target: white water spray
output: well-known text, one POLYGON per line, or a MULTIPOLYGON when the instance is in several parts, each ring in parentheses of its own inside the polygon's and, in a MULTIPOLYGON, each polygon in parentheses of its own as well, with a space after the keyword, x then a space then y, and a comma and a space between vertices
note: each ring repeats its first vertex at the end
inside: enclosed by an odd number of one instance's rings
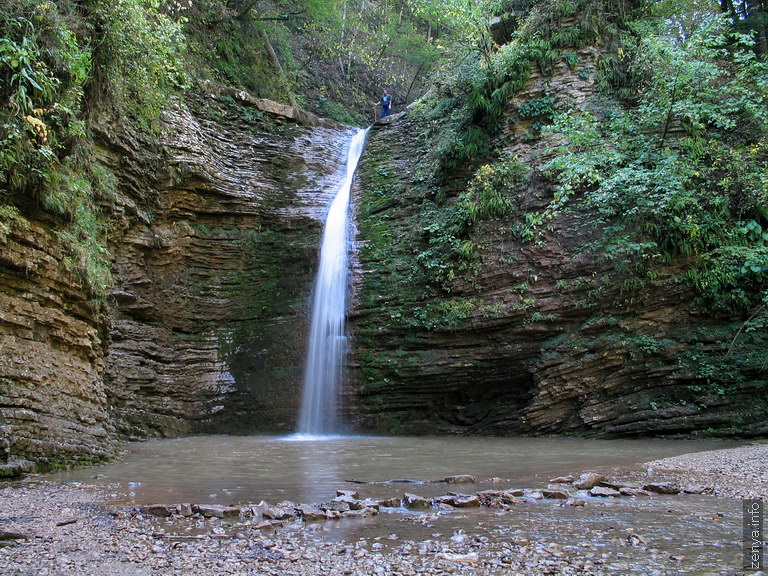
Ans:
POLYGON ((367 130, 360 130, 351 140, 347 158, 346 177, 330 206, 325 225, 321 247, 319 268, 315 282, 311 310, 311 320, 304 380, 303 396, 299 420, 298 433, 302 435, 331 435, 339 433, 338 413, 342 365, 346 351, 345 323, 348 270, 348 210, 353 178, 364 144, 367 130))

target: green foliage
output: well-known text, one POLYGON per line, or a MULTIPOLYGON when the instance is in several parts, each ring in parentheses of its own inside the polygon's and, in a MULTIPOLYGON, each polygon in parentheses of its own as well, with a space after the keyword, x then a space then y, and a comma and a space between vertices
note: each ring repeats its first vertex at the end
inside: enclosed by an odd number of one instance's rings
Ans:
POLYGON ((108 251, 103 246, 104 241, 100 217, 97 211, 85 205, 80 205, 76 210, 72 223, 68 226, 55 232, 58 238, 65 248, 66 252, 62 262, 65 268, 76 276, 83 285, 87 287, 92 295, 99 299, 103 299, 112 284, 111 270, 108 251))
POLYGON ((162 12, 160 0, 92 0, 90 16, 95 34, 99 39, 94 52, 96 74, 93 81, 106 92, 145 128, 152 128, 173 92, 186 86, 188 82, 182 59, 186 44, 181 25, 162 12))
POLYGON ((322 116, 335 120, 338 122, 349 125, 354 125, 356 122, 356 118, 341 104, 331 98, 320 98, 319 103, 319 111, 322 116))
POLYGON ((476 247, 471 238, 471 228, 482 223, 505 218, 514 211, 513 196, 527 175, 527 169, 514 158, 504 157, 494 163, 481 166, 476 172, 465 192, 461 193, 453 203, 443 206, 439 203, 427 202, 422 205, 420 213, 421 224, 428 247, 417 256, 417 261, 431 279, 444 290, 450 291, 450 285, 459 273, 471 278, 477 270, 477 260, 476 247))
POLYGON ((478 169, 465 192, 459 196, 457 204, 464 219, 471 224, 481 221, 493 219, 499 219, 509 215, 514 209, 511 199, 511 192, 520 185, 527 172, 526 167, 514 158, 504 158, 492 164, 483 165, 478 169))
POLYGON ((555 196, 543 216, 550 219, 576 198, 594 212, 595 223, 605 227, 606 235, 597 248, 618 261, 665 262, 676 256, 688 257, 694 266, 688 276, 701 295, 703 304, 719 309, 750 309, 765 290, 766 241, 763 232, 768 195, 768 180, 765 176, 768 153, 768 117, 764 104, 768 87, 765 63, 754 58, 749 39, 741 37, 727 49, 722 49, 727 22, 714 16, 702 19, 700 26, 689 36, 679 39, 672 30, 656 27, 647 22, 637 25, 638 37, 633 68, 642 90, 635 110, 604 104, 606 111, 601 119, 583 110, 560 115, 553 129, 569 141, 543 169, 557 182, 555 196))
POLYGON ((10 194, 28 195, 38 200, 42 198, 47 180, 57 168, 60 156, 84 134, 84 125, 79 116, 84 84, 90 69, 90 52, 78 42, 74 33, 66 26, 64 14, 58 12, 55 5, 49 2, 35 3, 30 0, 16 0, 0 10, 0 98, 10 104, 0 111, 0 181, 10 194))
MULTIPOLYGON (((607 12, 589 9, 596 3, 590 0, 582 0, 577 2, 548 2, 535 5, 518 23, 517 29, 511 41, 500 47, 484 41, 477 43, 482 49, 473 57, 462 54, 460 65, 454 64, 455 73, 450 75, 441 87, 440 98, 453 98, 456 102, 448 122, 448 131, 455 136, 437 149, 440 174, 447 177, 465 162, 488 155, 492 148, 490 141, 501 132, 509 99, 525 87, 534 65, 545 74, 550 74, 557 63, 563 60, 570 66, 574 66, 576 54, 573 50, 596 38, 599 28, 607 26, 604 19, 611 15, 607 12), (564 27, 563 20, 578 15, 574 22, 564 27)), ((521 117, 535 119, 534 134, 551 121, 555 114, 555 101, 550 97, 544 96, 521 105, 518 110, 521 117)))
POLYGON ((110 283, 108 255, 102 245, 104 240, 99 212, 95 206, 97 200, 110 198, 116 186, 113 175, 93 162, 83 113, 86 85, 92 74, 92 57, 81 23, 69 11, 70 5, 26 0, 14 0, 0 9, 0 80, 0 95, 11 104, 0 112, 2 124, 0 131, 0 198, 5 204, 3 211, 18 222, 26 221, 20 213, 43 209, 53 215, 57 226, 56 234, 64 251, 63 266, 75 274, 92 295, 103 298, 110 283))
POLYGON ((524 118, 544 118, 550 120, 554 120, 556 113, 554 106, 554 99, 550 97, 540 97, 521 104, 518 108, 518 114, 524 118))
POLYGON ((765 376, 768 365, 768 342, 766 338, 768 323, 768 296, 766 296, 761 305, 748 319, 740 324, 725 324, 705 328, 692 335, 692 341, 686 353, 678 359, 680 373, 693 380, 687 388, 699 398, 706 396, 729 396, 738 391, 746 384, 765 390, 767 382, 765 376))
POLYGON ((671 346, 672 341, 667 339, 662 339, 647 335, 640 332, 628 332, 622 339, 623 344, 627 349, 632 360, 636 360, 642 357, 653 357, 671 346))
POLYGON ((14 222, 23 228, 28 228, 29 224, 27 220, 23 218, 19 211, 15 206, 0 204, 0 235, 7 235, 11 230, 11 223, 14 222))

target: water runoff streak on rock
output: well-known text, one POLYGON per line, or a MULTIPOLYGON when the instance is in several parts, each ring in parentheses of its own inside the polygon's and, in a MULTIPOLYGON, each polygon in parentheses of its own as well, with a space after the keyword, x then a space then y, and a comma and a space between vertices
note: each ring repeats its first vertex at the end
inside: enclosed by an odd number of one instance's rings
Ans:
POLYGON ((311 310, 311 319, 304 379, 304 388, 298 430, 299 435, 331 435, 339 433, 338 404, 342 362, 346 351, 345 323, 348 270, 348 219, 350 194, 354 174, 364 146, 367 130, 360 130, 351 140, 347 158, 346 177, 330 206, 324 229, 318 272, 315 282, 311 310))

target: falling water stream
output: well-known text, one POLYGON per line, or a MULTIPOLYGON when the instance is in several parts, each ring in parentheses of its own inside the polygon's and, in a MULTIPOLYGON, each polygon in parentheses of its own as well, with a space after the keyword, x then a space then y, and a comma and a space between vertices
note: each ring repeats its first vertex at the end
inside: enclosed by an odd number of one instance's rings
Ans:
POLYGON ((353 178, 363 149, 367 131, 361 129, 352 138, 347 156, 346 177, 330 206, 325 224, 320 254, 320 261, 314 288, 311 310, 311 321, 308 342, 302 402, 297 433, 304 436, 327 436, 339 433, 338 410, 339 386, 341 378, 341 369, 346 348, 345 324, 348 269, 348 239, 349 233, 348 210, 353 178))

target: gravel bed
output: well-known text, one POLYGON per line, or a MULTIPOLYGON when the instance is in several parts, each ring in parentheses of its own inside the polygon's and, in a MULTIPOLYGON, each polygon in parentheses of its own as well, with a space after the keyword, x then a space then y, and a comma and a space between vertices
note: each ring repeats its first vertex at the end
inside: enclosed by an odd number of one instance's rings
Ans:
POLYGON ((693 482, 714 487, 716 494, 734 498, 760 498, 768 501, 768 443, 761 443, 729 449, 724 449, 686 454, 649 462, 644 464, 655 473, 661 473, 666 477, 689 483, 693 482))
MULTIPOLYGON (((517 507, 510 511, 476 508, 474 529, 452 531, 430 526, 440 523, 440 507, 403 517, 403 522, 420 523, 434 531, 426 538, 409 540, 393 534, 359 538, 329 537, 329 522, 267 521, 260 517, 224 518, 174 515, 163 518, 110 502, 113 497, 106 489, 76 483, 50 482, 34 478, 0 486, 0 574, 7 576, 163 576, 175 575, 216 576, 228 575, 249 576, 382 575, 386 576, 477 575, 622 575, 663 576, 675 574, 696 574, 704 576, 731 576, 745 574, 732 565, 704 559, 692 566, 693 552, 678 553, 663 545, 664 533, 637 524, 617 530, 610 523, 599 524, 595 519, 607 514, 618 500, 639 514, 653 498, 686 498, 686 496, 638 495, 638 500, 596 498, 585 504, 546 504, 546 514, 572 515, 577 526, 566 538, 539 526, 520 524, 517 507), (589 519, 589 527, 578 524, 589 519)), ((768 445, 760 444, 731 449, 685 455, 647 463, 654 480, 674 480, 685 486, 707 486, 707 492, 727 497, 767 497, 768 445)), ((695 543, 705 556, 712 547, 729 548, 728 557, 736 564, 741 541, 714 536, 714 540, 695 543)), ((701 495, 692 497, 714 502, 724 500, 701 495)), ((665 509, 671 521, 681 515, 665 509)), ((739 517, 732 516, 728 524, 738 523, 739 517)), ((723 516, 713 513, 715 522, 723 516)), ((381 520, 373 517, 359 522, 381 520)))

